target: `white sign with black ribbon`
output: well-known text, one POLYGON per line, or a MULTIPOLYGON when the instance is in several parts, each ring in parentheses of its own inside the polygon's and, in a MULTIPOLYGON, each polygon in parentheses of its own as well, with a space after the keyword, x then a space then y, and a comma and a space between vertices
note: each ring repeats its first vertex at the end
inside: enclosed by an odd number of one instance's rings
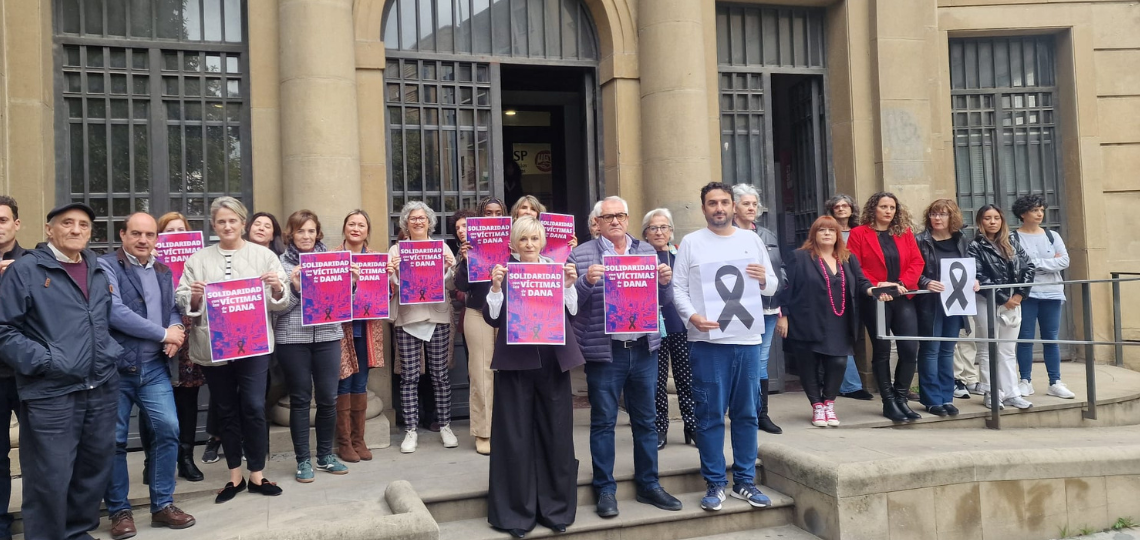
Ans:
POLYGON ((762 298, 759 281, 748 277, 747 272, 748 265, 757 262, 754 258, 701 264, 700 269, 706 319, 719 322, 719 326, 708 333, 712 340, 751 334, 763 334, 764 327, 762 298))
POLYGON ((941 279, 944 289, 940 294, 940 299, 946 316, 967 315, 972 316, 977 314, 976 296, 974 292, 974 285, 976 281, 976 261, 972 258, 950 258, 941 260, 941 279))

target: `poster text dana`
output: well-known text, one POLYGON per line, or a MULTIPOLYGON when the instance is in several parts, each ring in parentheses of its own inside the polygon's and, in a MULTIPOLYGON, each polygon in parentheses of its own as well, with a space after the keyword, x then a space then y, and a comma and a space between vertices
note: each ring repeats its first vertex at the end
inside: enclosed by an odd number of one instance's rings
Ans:
POLYGON ((560 345, 565 343, 564 288, 563 268, 560 264, 540 263, 509 263, 507 278, 507 344, 535 344, 560 345))
POLYGON ((470 248, 467 253, 468 265, 468 282, 486 282, 491 280, 491 274, 495 264, 506 264, 510 257, 510 247, 511 217, 472 217, 467 220, 467 238, 470 248))
POLYGON ((211 351, 211 361, 218 362, 267 354, 271 351, 263 283, 258 277, 207 284, 205 290, 206 313, 210 331, 211 351))
POLYGON ((609 334, 618 333, 638 333, 659 331, 658 306, 658 282, 657 257, 652 255, 630 255, 628 256, 605 256, 603 261, 604 267, 605 332, 609 334))
POLYGON ((301 276, 302 324, 306 326, 344 322, 352 319, 351 253, 347 251, 334 252, 300 253, 301 276))
POLYGON ((183 271, 185 262, 191 255, 204 247, 203 234, 199 231, 187 231, 183 232, 163 233, 158 235, 158 239, 155 246, 155 253, 158 260, 171 269, 173 284, 175 288, 179 285, 183 271))
POLYGON ((428 241, 401 241, 398 248, 399 252, 400 303, 404 305, 445 302, 444 279, 445 267, 444 252, 445 248, 442 240, 428 241))
POLYGON ((352 255, 352 262, 360 267, 360 275, 353 301, 353 319, 379 319, 388 318, 390 309, 389 278, 387 266, 389 257, 387 253, 363 253, 352 255))

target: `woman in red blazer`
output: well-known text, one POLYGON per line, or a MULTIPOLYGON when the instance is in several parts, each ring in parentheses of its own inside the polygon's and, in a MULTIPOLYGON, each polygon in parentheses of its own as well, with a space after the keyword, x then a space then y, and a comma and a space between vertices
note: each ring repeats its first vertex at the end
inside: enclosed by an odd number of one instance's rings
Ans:
POLYGON ((907 395, 917 369, 918 342, 912 341, 897 341, 898 361, 892 382, 890 370, 890 341, 876 338, 880 331, 890 331, 897 336, 917 336, 917 317, 912 298, 904 293, 918 289, 918 280, 924 268, 924 262, 912 231, 909 213, 893 193, 880 192, 871 196, 864 206, 859 225, 851 230, 848 245, 849 251, 856 256, 867 279, 878 287, 895 285, 902 294, 885 304, 885 329, 877 328, 876 299, 868 298, 864 301, 862 318, 870 335, 872 346, 872 367, 884 405, 884 416, 898 423, 921 418, 907 405, 907 395))

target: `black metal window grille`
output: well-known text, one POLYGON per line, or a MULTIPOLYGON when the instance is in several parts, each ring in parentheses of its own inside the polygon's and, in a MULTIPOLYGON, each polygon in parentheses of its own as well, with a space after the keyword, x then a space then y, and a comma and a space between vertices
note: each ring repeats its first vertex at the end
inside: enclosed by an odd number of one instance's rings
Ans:
POLYGON ((1017 197, 1030 193, 1042 194, 1049 204, 1043 226, 1059 230, 1063 225, 1062 175, 1059 162, 1053 39, 1049 35, 1001 38, 950 39, 951 92, 954 138, 954 153, 958 200, 968 224, 973 224, 975 210, 988 203, 996 203, 1006 211, 1012 228, 1019 222, 1009 211, 1017 197))
POLYGON ((157 215, 174 210, 185 214, 192 229, 208 231, 208 206, 215 197, 232 195, 251 205, 251 181, 248 94, 248 74, 245 65, 244 4, 238 0, 54 0, 56 75, 57 180, 59 199, 90 203, 99 217, 94 225, 91 248, 107 250, 116 243, 116 228, 133 211, 147 211, 157 215))

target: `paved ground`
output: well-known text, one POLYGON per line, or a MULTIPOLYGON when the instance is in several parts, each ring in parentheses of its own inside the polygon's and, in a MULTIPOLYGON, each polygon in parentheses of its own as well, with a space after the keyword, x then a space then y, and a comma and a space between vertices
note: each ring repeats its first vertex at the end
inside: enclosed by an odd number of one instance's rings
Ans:
POLYGON ((1115 531, 1110 530, 1089 535, 1066 537, 1073 540, 1140 540, 1140 529, 1132 528, 1115 531))

